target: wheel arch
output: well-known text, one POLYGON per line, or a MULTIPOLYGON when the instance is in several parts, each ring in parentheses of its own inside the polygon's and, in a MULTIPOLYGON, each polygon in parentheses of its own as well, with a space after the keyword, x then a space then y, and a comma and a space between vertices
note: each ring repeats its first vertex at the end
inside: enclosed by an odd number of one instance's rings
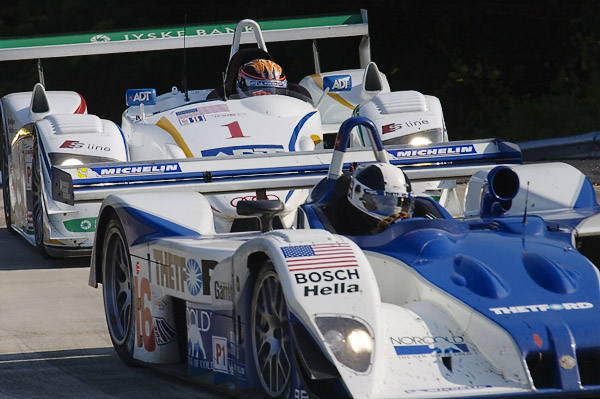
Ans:
POLYGON ((109 205, 104 207, 101 209, 97 220, 96 229, 94 240, 94 245, 92 253, 91 262, 90 285, 96 287, 97 287, 98 283, 103 283, 102 270, 102 245, 106 231, 106 227, 110 219, 114 217, 118 218, 118 214, 114 207, 109 205))

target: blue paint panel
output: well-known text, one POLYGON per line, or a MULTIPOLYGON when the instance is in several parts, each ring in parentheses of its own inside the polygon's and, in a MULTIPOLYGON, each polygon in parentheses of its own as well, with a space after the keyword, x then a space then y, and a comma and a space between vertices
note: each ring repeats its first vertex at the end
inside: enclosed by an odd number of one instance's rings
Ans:
POLYGON ((405 346, 394 346, 397 355, 414 355, 429 354, 434 352, 434 349, 429 347, 429 345, 409 345, 405 346))
POLYGON ((596 194, 593 186, 590 180, 586 177, 583 184, 578 197, 574 205, 574 208, 580 208, 597 207, 598 205, 596 198, 596 194))
POLYGON ((587 259, 573 249, 568 250, 561 238, 536 228, 531 235, 526 227, 516 232, 515 226, 522 223, 522 217, 493 220, 489 223, 428 220, 406 220, 395 224, 381 234, 361 237, 350 237, 363 248, 395 257, 411 266, 426 279, 509 331, 524 355, 530 352, 549 348, 551 340, 547 338, 547 334, 559 334, 566 327, 579 347, 587 347, 599 344, 597 336, 588 332, 600 330, 600 292, 596 272, 587 259), (535 333, 543 338, 544 348, 537 346, 533 338, 535 333), (477 263, 464 264, 464 259, 476 259, 477 263))

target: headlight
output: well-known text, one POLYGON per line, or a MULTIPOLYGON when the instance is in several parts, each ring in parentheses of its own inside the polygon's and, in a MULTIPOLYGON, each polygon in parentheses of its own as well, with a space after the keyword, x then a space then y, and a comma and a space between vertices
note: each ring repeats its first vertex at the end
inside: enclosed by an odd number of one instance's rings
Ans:
POLYGON ((418 136, 411 139, 409 144, 413 146, 419 146, 431 144, 432 142, 429 138, 425 137, 418 136))
POLYGON ((314 320, 324 337, 325 341, 335 356, 337 360, 346 366, 356 371, 361 372, 367 371, 371 363, 374 341, 372 336, 366 326, 357 320, 348 318, 336 317, 318 317, 314 320))
POLYGON ((80 155, 69 153, 49 153, 48 155, 50 159, 51 164, 59 166, 73 166, 94 163, 115 162, 119 162, 119 160, 113 158, 96 156, 86 155, 80 155))
POLYGON ((414 146, 420 146, 429 144, 433 143, 442 142, 443 138, 443 133, 442 129, 437 129, 437 128, 419 132, 396 137, 387 140, 383 140, 384 145, 393 145, 408 144, 414 146))

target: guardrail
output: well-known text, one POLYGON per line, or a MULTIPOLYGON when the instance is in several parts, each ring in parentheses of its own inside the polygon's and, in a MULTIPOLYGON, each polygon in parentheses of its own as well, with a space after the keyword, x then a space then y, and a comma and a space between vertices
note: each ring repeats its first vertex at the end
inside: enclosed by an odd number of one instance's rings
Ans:
POLYGON ((517 143, 521 150, 522 154, 522 161, 527 162, 558 160, 572 160, 595 159, 600 159, 600 132, 590 132, 578 136, 555 138, 530 141, 517 143))

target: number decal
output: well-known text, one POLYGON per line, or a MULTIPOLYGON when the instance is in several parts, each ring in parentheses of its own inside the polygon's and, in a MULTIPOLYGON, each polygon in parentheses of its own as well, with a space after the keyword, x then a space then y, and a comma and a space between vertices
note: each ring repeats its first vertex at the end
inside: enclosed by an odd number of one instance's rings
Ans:
POLYGON ((151 291, 150 284, 147 278, 142 278, 140 284, 138 284, 138 276, 134 276, 136 312, 137 333, 137 346, 140 347, 144 346, 147 351, 152 352, 155 350, 156 346, 151 309, 146 305, 151 303, 151 291))
POLYGON ((235 121, 228 124, 224 125, 221 126, 226 127, 229 129, 230 136, 232 136, 228 138, 238 138, 247 137, 249 136, 244 136, 239 124, 239 122, 235 121))

